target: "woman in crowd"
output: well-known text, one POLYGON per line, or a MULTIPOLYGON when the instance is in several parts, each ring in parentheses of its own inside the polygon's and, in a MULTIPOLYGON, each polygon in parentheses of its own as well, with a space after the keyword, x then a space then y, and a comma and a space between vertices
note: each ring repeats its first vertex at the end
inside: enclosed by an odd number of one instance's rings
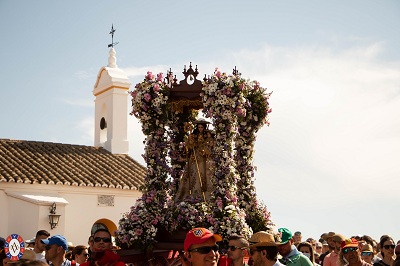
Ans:
POLYGON ((89 256, 88 249, 86 246, 82 245, 79 245, 75 247, 72 252, 72 262, 76 261, 75 262, 77 266, 78 266, 83 263, 88 261, 89 256))
POLYGON ((314 252, 312 246, 312 244, 308 242, 300 242, 297 247, 298 251, 302 252, 305 256, 309 258, 311 262, 315 265, 319 265, 315 262, 314 252))
POLYGON ((391 266, 393 265, 394 257, 395 252, 394 254, 395 245, 394 240, 389 236, 385 235, 381 237, 379 245, 381 250, 382 260, 379 261, 373 264, 375 266, 391 266))

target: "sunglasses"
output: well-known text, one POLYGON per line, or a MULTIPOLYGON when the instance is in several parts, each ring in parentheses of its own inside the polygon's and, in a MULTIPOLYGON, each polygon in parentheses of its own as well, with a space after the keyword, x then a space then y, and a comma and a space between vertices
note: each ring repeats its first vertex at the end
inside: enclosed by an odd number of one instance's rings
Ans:
POLYGON ((197 252, 201 254, 207 254, 211 252, 211 251, 218 252, 219 248, 218 244, 213 246, 205 246, 188 250, 190 252, 197 252))
POLYGON ((247 248, 245 247, 232 246, 228 246, 228 250, 234 251, 238 249, 243 250, 247 248))
POLYGON ((389 249, 389 248, 393 249, 397 246, 393 245, 385 245, 383 246, 385 249, 389 249))
POLYGON ((354 247, 348 247, 350 248, 345 248, 343 249, 343 253, 346 254, 350 252, 356 251, 358 248, 354 247))
POLYGON ((102 237, 95 237, 94 240, 94 242, 98 242, 102 241, 106 243, 110 243, 111 241, 111 239, 110 238, 102 237))
POLYGON ((89 254, 87 253, 82 253, 84 254, 80 254, 86 257, 89 257, 89 254))
POLYGON ((52 247, 52 245, 46 245, 45 248, 45 250, 50 250, 52 247))
POLYGON ((363 256, 369 256, 373 253, 371 252, 365 252, 365 251, 360 254, 363 256))
POLYGON ((389 248, 394 249, 395 247, 395 245, 384 245, 383 247, 388 250, 389 248))

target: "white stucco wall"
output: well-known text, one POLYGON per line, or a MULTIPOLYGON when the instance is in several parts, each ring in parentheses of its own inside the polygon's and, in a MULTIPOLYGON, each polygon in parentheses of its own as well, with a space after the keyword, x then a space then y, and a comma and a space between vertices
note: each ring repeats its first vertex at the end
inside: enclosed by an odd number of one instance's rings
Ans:
POLYGON ((51 235, 60 234, 64 235, 68 241, 76 245, 82 244, 87 245, 87 241, 93 223, 100 219, 104 218, 112 221, 117 226, 122 214, 129 211, 131 206, 135 204, 136 199, 140 197, 142 193, 138 191, 115 189, 110 188, 82 187, 57 185, 22 184, 8 183, 0 182, 0 211, 1 215, 0 224, 0 236, 6 237, 12 233, 20 234, 25 240, 33 238, 37 231, 43 229, 49 231, 51 235), (56 228, 51 230, 48 217, 49 213, 49 206, 53 203, 40 201, 35 202, 16 197, 15 194, 22 194, 26 193, 48 195, 57 195, 65 199, 69 203, 57 203, 57 214, 61 214, 60 221, 56 228), (98 206, 98 195, 107 195, 114 196, 114 206, 98 206))

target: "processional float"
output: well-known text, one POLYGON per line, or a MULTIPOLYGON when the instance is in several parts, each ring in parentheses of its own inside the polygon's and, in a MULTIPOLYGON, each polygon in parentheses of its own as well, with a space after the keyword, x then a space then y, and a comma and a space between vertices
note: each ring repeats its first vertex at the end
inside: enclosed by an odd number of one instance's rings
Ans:
POLYGON ((270 229, 273 225, 265 205, 257 200, 254 182, 254 172, 253 159, 256 134, 263 125, 268 124, 268 115, 271 111, 268 101, 271 94, 257 82, 244 79, 235 67, 231 75, 216 70, 211 76, 204 75, 203 81, 197 79, 199 73, 196 65, 194 70, 190 62, 189 68, 183 70, 184 79, 179 82, 171 70, 167 71, 166 77, 161 73, 155 75, 148 71, 143 81, 137 84, 131 93, 132 99, 132 114, 140 121, 145 138, 144 157, 147 169, 144 185, 140 188, 143 192, 142 196, 121 219, 116 234, 116 244, 122 248, 119 252, 126 262, 137 260, 141 255, 144 259, 153 257, 154 251, 183 251, 183 241, 187 231, 195 227, 205 227, 225 237, 234 234, 250 237, 253 232, 270 229), (203 119, 198 119, 199 111, 203 113, 203 119))

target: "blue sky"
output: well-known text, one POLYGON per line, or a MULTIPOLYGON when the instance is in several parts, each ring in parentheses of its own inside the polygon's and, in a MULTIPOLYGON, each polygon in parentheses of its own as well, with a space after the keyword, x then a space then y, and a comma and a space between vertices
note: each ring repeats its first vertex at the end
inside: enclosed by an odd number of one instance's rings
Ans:
MULTIPOLYGON (((3 36, 0 45, 1 92, 0 101, 0 138, 5 138, 93 145, 94 105, 93 86, 100 68, 107 64, 111 23, 116 29, 115 36, 118 66, 126 71, 133 84, 141 81, 148 70, 159 72, 171 68, 178 75, 189 62, 198 65, 200 75, 211 74, 216 66, 225 72, 231 72, 236 65, 244 77, 259 81, 273 93, 270 101, 273 111, 270 118, 271 126, 262 128, 259 132, 255 156, 257 194, 267 205, 277 226, 302 231, 305 237, 318 238, 323 232, 334 231, 345 235, 368 234, 377 239, 383 234, 391 234, 396 240, 400 239, 398 223, 400 160, 400 38, 400 1, 316 1, 169 1, 22 1, 1 0, 0 5, 0 28, 3 36)), ((130 155, 140 162, 143 149, 140 126, 134 117, 129 117, 130 155)))

